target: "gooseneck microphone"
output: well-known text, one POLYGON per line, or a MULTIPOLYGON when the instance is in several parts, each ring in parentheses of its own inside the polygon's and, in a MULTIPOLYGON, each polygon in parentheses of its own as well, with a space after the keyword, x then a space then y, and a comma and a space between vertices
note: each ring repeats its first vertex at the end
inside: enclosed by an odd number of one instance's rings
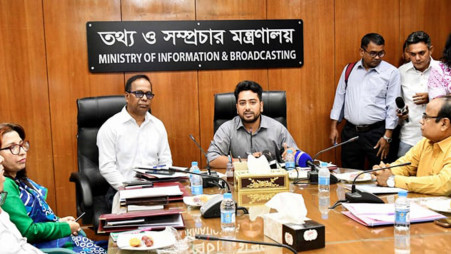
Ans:
MULTIPOLYGON (((225 185, 227 188, 227 192, 231 193, 231 189, 227 181, 219 177, 211 175, 208 175, 200 173, 190 172, 188 168, 185 169, 187 170, 182 170, 171 167, 168 168, 170 169, 161 168, 157 169, 157 171, 173 173, 174 172, 183 173, 187 174, 198 175, 202 177, 203 178, 210 178, 215 180, 216 181, 222 181, 225 185)), ((152 168, 139 167, 137 167, 137 169, 150 170, 156 170, 152 168)), ((221 187, 223 186, 218 186, 221 187)))
POLYGON ((191 134, 189 134, 189 136, 191 139, 200 150, 206 159, 207 163, 207 170, 209 175, 211 175, 211 169, 210 171, 209 161, 206 153, 200 145, 195 139, 193 135, 191 134))
MULTIPOLYGON (((409 113, 409 111, 402 97, 397 97, 395 101, 398 109, 398 112, 402 114, 403 115, 405 115, 409 113)), ((409 118, 408 118, 404 121, 409 122, 409 118)))
POLYGON ((217 178, 213 178, 205 177, 205 174, 202 174, 203 180, 203 186, 204 188, 213 187, 217 187, 218 185, 218 181, 214 180, 219 177, 218 176, 217 172, 213 171, 210 170, 209 161, 207 155, 207 154, 202 148, 200 145, 195 139, 192 134, 189 134, 189 135, 191 139, 195 144, 204 156, 205 157, 207 162, 207 167, 206 167, 209 176, 213 176, 217 178))
MULTIPOLYGON (((311 168, 310 172, 308 174, 308 178, 310 183, 317 183, 318 181, 318 174, 317 165, 314 164, 315 159, 321 154, 325 152, 346 144, 352 142, 356 141, 359 137, 360 136, 356 136, 347 140, 322 150, 315 154, 312 160, 311 161, 307 161, 307 166, 308 164, 311 168)), ((338 180, 335 176, 331 174, 330 177, 330 184, 334 184, 338 182, 338 180)))
POLYGON ((407 163, 403 163, 380 168, 371 170, 363 171, 356 175, 352 183, 351 192, 349 192, 345 193, 345 200, 339 200, 329 209, 333 209, 340 204, 344 202, 355 203, 384 203, 384 201, 375 195, 374 194, 363 191, 356 189, 356 187, 355 183, 359 176, 365 173, 370 173, 382 170, 389 169, 402 166, 406 166, 411 164, 411 162, 405 162, 407 163))
POLYGON ((297 252, 296 250, 289 246, 284 244, 275 243, 261 242, 257 241, 253 241, 234 239, 224 238, 211 236, 207 235, 195 235, 195 238, 200 240, 215 241, 223 241, 232 242, 243 243, 252 244, 263 245, 281 247, 286 248, 296 254, 297 252))

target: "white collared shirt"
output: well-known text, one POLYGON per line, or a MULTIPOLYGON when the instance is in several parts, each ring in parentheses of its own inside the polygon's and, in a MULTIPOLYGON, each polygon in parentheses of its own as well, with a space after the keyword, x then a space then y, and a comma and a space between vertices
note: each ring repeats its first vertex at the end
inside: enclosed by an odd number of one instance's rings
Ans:
POLYGON ((43 254, 43 252, 38 249, 27 242, 27 239, 21 235, 16 226, 10 220, 9 214, 3 210, 0 209, 0 253, 5 254, 25 254, 36 253, 43 254))
POLYGON ((431 59, 430 65, 423 72, 416 70, 412 62, 407 63, 398 68, 401 76, 401 80, 402 96, 409 109, 409 122, 404 121, 402 128, 401 127, 400 140, 404 143, 413 146, 420 141, 422 137, 420 121, 424 112, 425 112, 426 104, 418 105, 413 102, 413 96, 417 93, 424 93, 428 92, 428 82, 429 76, 433 67, 438 65, 438 61, 431 59))
POLYGON ((99 149, 99 168, 102 175, 113 188, 117 189, 123 185, 123 182, 135 180, 135 171, 131 169, 138 167, 152 167, 158 165, 172 166, 172 160, 167 133, 163 124, 160 120, 146 112, 145 121, 139 126, 124 107, 121 111, 113 116, 105 122, 99 130, 97 137, 97 145, 99 149))

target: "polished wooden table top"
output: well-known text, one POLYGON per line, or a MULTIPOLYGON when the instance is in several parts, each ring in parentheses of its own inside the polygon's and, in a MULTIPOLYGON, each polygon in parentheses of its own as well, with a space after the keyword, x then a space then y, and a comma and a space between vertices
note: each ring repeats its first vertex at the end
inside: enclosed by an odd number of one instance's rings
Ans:
MULTIPOLYGON (((307 251, 303 253, 379 253, 394 253, 394 226, 366 227, 350 219, 341 213, 345 209, 341 206, 329 211, 327 219, 323 219, 319 210, 317 185, 304 184, 296 185, 291 184, 289 191, 302 194, 308 212, 306 216, 326 226, 326 248, 307 251)), ((410 231, 411 253, 451 253, 451 229, 443 228, 431 222, 412 224, 410 231)), ((228 242, 195 240, 190 245, 186 253, 292 253, 288 250, 276 247, 228 242)), ((220 218, 205 219, 201 217, 199 209, 188 207, 182 202, 170 203, 170 207, 177 207, 184 210, 183 216, 187 229, 179 231, 183 237, 199 234, 211 235, 221 237, 220 218)), ((263 219, 259 217, 251 222, 249 215, 238 215, 236 219, 236 231, 231 237, 238 239, 269 242, 275 241, 265 236, 263 232, 263 219)), ((346 191, 343 183, 331 185, 330 198, 330 205, 334 204, 339 198, 343 199, 346 191)), ((118 249, 110 239, 109 253, 131 253, 131 252, 118 249)), ((381 197, 387 203, 393 203, 397 195, 386 195, 381 197)), ((204 189, 204 193, 211 194, 224 192, 218 188, 204 189)), ((408 198, 419 198, 428 196, 413 193, 409 193, 408 198)), ((232 191, 234 200, 238 200, 236 191, 232 191)))

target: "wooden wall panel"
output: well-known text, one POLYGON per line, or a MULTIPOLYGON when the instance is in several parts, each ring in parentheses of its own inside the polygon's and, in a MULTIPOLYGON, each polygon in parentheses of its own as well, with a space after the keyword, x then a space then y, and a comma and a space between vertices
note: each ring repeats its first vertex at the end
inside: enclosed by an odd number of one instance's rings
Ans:
MULTIPOLYGON (((185 71, 181 72, 158 72, 146 73, 151 79, 156 96, 152 102, 152 113, 164 123, 167 131, 174 165, 181 166, 189 166, 191 161, 200 159, 200 153, 195 147, 188 134, 198 136, 199 130, 198 94, 197 79, 197 75, 196 71, 185 71)), ((123 20, 195 20, 195 5, 193 0, 175 1, 157 1, 153 0, 143 1, 132 0, 134 1, 122 1, 122 16, 123 20)), ((127 74, 126 79, 130 77, 133 74, 127 74)))
POLYGON ((0 113, 0 122, 13 122, 22 125, 25 129, 27 137, 31 144, 27 160, 27 172, 29 177, 49 189, 48 202, 54 208, 56 195, 54 183, 53 166, 52 140, 50 126, 48 85, 46 71, 45 48, 42 5, 42 1, 0 1, 0 86, 1 90, 0 95, 1 108, 0 113))
POLYGON ((86 27, 86 21, 115 21, 120 20, 120 0, 107 0, 95 1, 85 0, 81 1, 77 0, 68 1, 44 0, 45 28, 49 85, 49 96, 54 156, 54 169, 57 198, 57 210, 59 216, 75 215, 75 185, 69 182, 70 173, 78 170, 76 162, 77 158, 76 143, 77 123, 76 118, 77 113, 76 106, 76 99, 84 97, 117 94, 123 94, 124 74, 91 74, 88 69, 86 27))
MULTIPOLYGON (((333 16, 323 13, 333 13, 333 0, 310 1, 268 0, 268 19, 302 19, 304 24, 304 66, 300 68, 269 69, 269 90, 285 90, 287 94, 288 129, 295 139, 299 147, 313 156, 314 154, 331 145, 328 138, 330 127, 329 115, 334 94, 334 61, 333 57, 334 51, 334 35, 333 16)), ((320 159, 328 161, 335 161, 335 152, 331 151, 321 156, 320 159)))
POLYGON ((349 1, 343 0, 335 0, 335 83, 337 83, 345 65, 350 62, 354 62, 360 58, 359 51, 361 38, 367 33, 374 32, 381 34, 385 40, 385 46, 386 56, 382 59, 396 66, 402 50, 399 46, 399 39, 400 35, 399 28, 400 21, 399 14, 399 2, 390 0, 378 0, 374 1, 358 0, 352 2, 352 5, 349 1))
POLYGON ((400 22, 400 36, 399 47, 402 47, 403 44, 408 35, 412 32, 422 30, 429 34, 431 38, 434 47, 433 58, 438 60, 442 55, 446 40, 451 31, 451 1, 435 0, 400 0, 400 18, 403 22, 400 22))
MULTIPOLYGON (((214 93, 233 92, 236 85, 243 80, 252 80, 257 82, 262 86, 264 90, 268 90, 268 71, 265 69, 251 70, 232 70, 202 71, 198 71, 199 93, 200 125, 200 136, 201 144, 204 149, 208 149, 210 143, 213 138, 214 93)), ((262 0, 239 1, 239 0, 228 1, 214 0, 196 0, 196 20, 229 20, 252 19, 266 19, 266 1, 262 0)), ((207 161, 202 156, 202 166, 205 167, 207 161)))

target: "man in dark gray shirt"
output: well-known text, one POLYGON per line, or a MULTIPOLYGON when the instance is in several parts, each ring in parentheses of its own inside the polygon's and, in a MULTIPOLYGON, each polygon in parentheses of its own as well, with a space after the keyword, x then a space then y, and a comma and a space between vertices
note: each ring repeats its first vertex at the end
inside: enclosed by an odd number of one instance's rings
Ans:
POLYGON ((263 89, 259 84, 253 81, 242 81, 237 85, 234 93, 237 102, 236 105, 238 116, 222 124, 216 132, 208 150, 207 158, 213 168, 226 168, 229 153, 235 160, 239 156, 246 159, 248 154, 252 154, 256 157, 261 156, 263 151, 268 151, 280 161, 285 155, 287 149, 293 150, 293 154, 296 154, 296 150, 299 150, 294 140, 286 128, 279 122, 269 117, 262 115, 263 109, 262 93, 263 89), (284 153, 280 153, 284 148, 284 153))

